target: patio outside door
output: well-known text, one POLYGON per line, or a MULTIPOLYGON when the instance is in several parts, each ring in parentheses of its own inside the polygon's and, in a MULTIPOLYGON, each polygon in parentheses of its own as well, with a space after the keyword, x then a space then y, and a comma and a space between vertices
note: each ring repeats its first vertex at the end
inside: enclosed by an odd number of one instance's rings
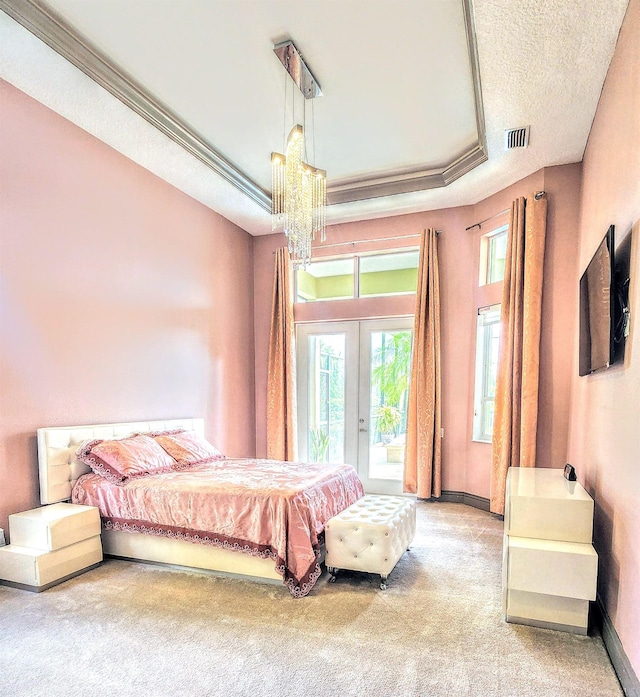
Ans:
POLYGON ((412 318, 395 318, 352 322, 317 323, 297 326, 298 361, 298 420, 300 459, 317 462, 346 463, 355 465, 367 493, 400 494, 402 486, 407 403, 412 341, 412 318))

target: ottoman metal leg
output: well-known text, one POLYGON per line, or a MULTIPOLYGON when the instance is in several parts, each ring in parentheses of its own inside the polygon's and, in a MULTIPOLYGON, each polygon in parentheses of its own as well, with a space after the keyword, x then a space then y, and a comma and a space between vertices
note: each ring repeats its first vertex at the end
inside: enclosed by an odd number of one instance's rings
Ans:
POLYGON ((381 590, 386 590, 387 588, 387 575, 381 575, 380 578, 381 578, 380 587, 381 590))
POLYGON ((336 567, 333 567, 327 566, 327 570, 330 574, 329 583, 335 583, 338 570, 336 567))

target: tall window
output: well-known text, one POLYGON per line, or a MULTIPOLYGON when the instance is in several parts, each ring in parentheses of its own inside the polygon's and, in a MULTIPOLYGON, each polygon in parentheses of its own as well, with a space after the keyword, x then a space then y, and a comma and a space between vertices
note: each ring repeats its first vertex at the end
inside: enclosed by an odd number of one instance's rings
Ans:
POLYGON ((484 285, 502 281, 504 278, 504 273, 507 243, 508 227, 505 225, 485 235, 481 238, 480 261, 480 285, 484 285))
POLYGON ((473 428, 473 440, 491 443, 493 428, 500 333, 500 304, 478 309, 477 334, 476 369, 473 428))

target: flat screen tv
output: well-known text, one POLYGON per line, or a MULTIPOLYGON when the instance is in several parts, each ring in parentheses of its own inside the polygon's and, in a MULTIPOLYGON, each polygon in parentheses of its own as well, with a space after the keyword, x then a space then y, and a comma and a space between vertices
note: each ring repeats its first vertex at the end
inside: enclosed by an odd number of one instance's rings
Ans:
POLYGON ((579 375, 584 376, 607 368, 615 361, 615 350, 614 333, 615 323, 614 252, 614 226, 611 225, 580 279, 580 325, 579 348, 579 375))

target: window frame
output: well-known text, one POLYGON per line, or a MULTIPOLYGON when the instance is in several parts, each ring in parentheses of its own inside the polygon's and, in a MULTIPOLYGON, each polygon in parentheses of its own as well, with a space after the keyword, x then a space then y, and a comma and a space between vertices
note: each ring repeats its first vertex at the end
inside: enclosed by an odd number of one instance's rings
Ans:
POLYGON ((355 293, 359 283, 357 276, 357 265, 353 263, 354 255, 337 255, 335 256, 330 256, 313 259, 310 263, 319 262, 342 261, 352 260, 352 265, 351 277, 353 281, 351 295, 349 296, 343 295, 327 298, 314 299, 308 300, 304 299, 300 299, 299 278, 298 272, 301 270, 306 270, 306 266, 300 269, 292 269, 293 277, 294 281, 293 286, 293 299, 294 303, 305 303, 326 302, 344 300, 350 300, 355 297, 355 293))
POLYGON ((479 286, 491 285, 495 283, 501 283, 504 279, 504 270, 502 277, 491 280, 492 262, 496 263, 492 254, 492 248, 498 238, 505 236, 508 243, 509 225, 505 223, 495 228, 481 237, 479 281, 479 286))
POLYGON ((374 256, 390 256, 396 254, 411 252, 419 252, 420 248, 417 244, 405 247, 396 248, 389 250, 378 250, 366 252, 361 252, 344 255, 321 257, 313 259, 311 263, 325 261, 352 260, 353 266, 352 276, 353 278, 353 286, 352 297, 341 296, 333 298, 324 298, 313 300, 299 300, 298 273, 294 270, 294 303, 319 302, 324 302, 382 297, 397 296, 415 295, 416 291, 401 291, 376 294, 371 294, 361 295, 360 280, 361 274, 360 265, 361 259, 374 256))

